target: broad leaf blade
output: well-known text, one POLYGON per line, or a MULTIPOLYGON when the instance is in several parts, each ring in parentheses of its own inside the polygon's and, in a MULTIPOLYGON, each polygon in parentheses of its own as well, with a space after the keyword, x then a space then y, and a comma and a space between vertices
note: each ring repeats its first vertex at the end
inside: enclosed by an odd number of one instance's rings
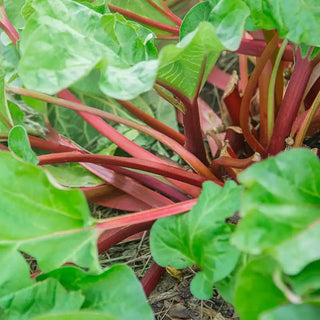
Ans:
POLYGON ((239 181, 247 187, 242 203, 240 211, 243 218, 240 222, 232 240, 233 243, 244 251, 256 254, 265 251, 272 252, 279 261, 286 272, 292 274, 299 272, 306 265, 312 261, 319 259, 320 255, 317 243, 320 231, 318 225, 320 218, 320 162, 310 151, 303 149, 297 149, 282 153, 275 157, 254 165, 240 175, 239 181))
POLYGON ((177 45, 169 45, 163 48, 160 54, 160 65, 157 78, 166 83, 179 91, 188 97, 193 98, 196 93, 199 81, 201 81, 200 76, 203 65, 205 62, 205 68, 203 78, 202 85, 216 62, 220 53, 224 48, 217 36, 213 26, 207 22, 202 22, 197 29, 186 37, 177 45))
POLYGON ((229 239, 233 231, 233 226, 225 223, 225 219, 233 215, 238 210, 240 194, 242 189, 231 182, 227 182, 224 188, 212 183, 205 183, 203 191, 196 206, 188 213, 181 215, 158 220, 154 225, 151 231, 150 240, 151 252, 158 264, 165 266, 170 265, 176 268, 183 268, 195 264, 201 268, 202 270, 193 281, 191 285, 192 292, 198 297, 202 298, 209 298, 212 294, 212 289, 213 283, 222 279, 232 272, 237 263, 239 255, 239 251, 229 243, 229 239))
POLYGON ((126 320, 153 319, 151 310, 146 301, 142 288, 131 269, 124 265, 115 265, 98 275, 89 275, 85 272, 75 267, 64 267, 38 277, 37 280, 41 280, 52 277, 58 280, 68 290, 81 290, 85 297, 83 308, 89 310, 94 310, 107 312, 121 320, 126 320))
POLYGON ((118 14, 107 14, 103 16, 97 12, 72 0, 34 0, 33 5, 35 11, 29 18, 21 36, 20 48, 22 55, 19 65, 19 73, 24 83, 28 88, 51 94, 56 93, 64 88, 74 85, 79 86, 78 81, 85 81, 83 77, 90 76, 87 80, 91 82, 105 94, 121 99, 131 99, 141 93, 151 89, 156 75, 158 64, 156 59, 157 53, 153 43, 153 36, 152 32, 133 22, 128 21, 118 14), (125 47, 123 40, 130 39, 129 43, 125 47))
POLYGON ((96 312, 92 311, 93 312, 87 311, 80 311, 76 312, 72 312, 53 314, 47 314, 31 318, 30 320, 119 320, 119 318, 116 318, 112 316, 110 316, 105 313, 96 312))
POLYGON ((18 250, 24 251, 37 259, 40 269, 44 271, 48 271, 58 267, 65 262, 73 262, 93 270, 99 270, 96 243, 98 235, 94 228, 94 222, 90 215, 87 203, 83 194, 77 190, 58 190, 49 181, 42 169, 16 159, 6 152, 0 152, 0 173, 1 207, 0 222, 2 227, 0 231, 0 245, 9 250, 14 246, 18 250))
POLYGON ((80 310, 82 303, 83 305, 84 298, 80 291, 67 292, 59 282, 53 279, 48 279, 48 280, 41 282, 1 298, 0 301, 0 305, 3 310, 4 319, 11 320, 19 319, 20 320, 26 320, 38 315, 49 312, 55 313, 56 312, 62 312, 67 311, 80 310))

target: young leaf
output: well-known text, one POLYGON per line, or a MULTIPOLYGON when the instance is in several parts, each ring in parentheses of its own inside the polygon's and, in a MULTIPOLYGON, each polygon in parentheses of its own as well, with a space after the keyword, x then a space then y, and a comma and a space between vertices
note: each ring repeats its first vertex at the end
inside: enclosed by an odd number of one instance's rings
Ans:
MULTIPOLYGON (((17 250, 25 252, 37 259, 40 269, 44 271, 48 271, 58 267, 65 262, 73 262, 96 271, 100 269, 97 256, 96 242, 98 235, 94 228, 94 222, 90 215, 87 203, 83 194, 77 190, 58 190, 49 181, 42 169, 16 159, 8 152, 0 152, 0 190, 2 195, 1 202, 0 222, 1 226, 0 233, 0 245, 5 249, 11 251, 13 247, 17 250)), ((0 263, 2 263, 3 256, 0 256, 0 263)))
POLYGON ((71 266, 64 267, 43 275, 38 276, 36 280, 41 281, 47 278, 55 278, 68 290, 80 290, 85 297, 82 308, 90 310, 104 311, 120 320, 135 320, 145 319, 143 320, 153 319, 151 308, 147 304, 145 296, 141 286, 131 269, 125 265, 115 265, 98 275, 89 275, 84 271, 78 268, 71 266))
POLYGON ((304 319, 313 320, 318 320, 320 312, 320 307, 316 305, 308 304, 290 304, 288 305, 281 306, 264 313, 260 316, 259 320, 281 320, 285 319, 296 320, 304 319))
POLYGON ((241 205, 240 211, 243 218, 240 222, 232 240, 235 245, 246 252, 257 254, 267 250, 277 258, 286 272, 290 274, 298 273, 309 263, 320 258, 320 254, 318 249, 320 230, 318 223, 320 218, 320 164, 318 158, 306 149, 294 149, 254 165, 240 175, 239 180, 247 189, 244 194, 241 205))
POLYGON ((118 14, 108 14, 103 16, 97 12, 72 0, 33 0, 33 6, 35 11, 29 18, 21 35, 20 50, 22 55, 19 65, 19 73, 25 85, 29 88, 51 94, 56 93, 64 88, 72 86, 79 80, 90 74, 89 80, 105 94, 121 99, 131 99, 141 93, 151 89, 156 75, 158 64, 156 58, 156 50, 153 44, 153 33, 136 23, 128 21, 118 14), (124 46, 124 38, 127 41, 124 46))
POLYGON ((37 156, 31 148, 27 133, 25 129, 25 128, 20 125, 19 125, 12 128, 9 133, 8 142, 9 149, 17 156, 22 159, 32 164, 37 165, 39 161, 38 160, 37 156))
POLYGON ((229 275, 236 266, 239 256, 239 251, 228 242, 235 226, 225 223, 225 219, 231 216, 238 210, 240 194, 242 189, 233 182, 227 182, 223 188, 211 182, 207 182, 202 186, 204 187, 196 206, 188 213, 182 215, 170 217, 158 220, 152 227, 150 238, 150 245, 152 254, 159 265, 164 266, 170 265, 176 268, 183 268, 194 264, 200 267, 202 271, 196 275, 191 284, 192 293, 203 300, 212 296, 212 289, 213 283, 222 279, 229 275))
POLYGON ((0 299, 0 306, 2 309, 3 315, 2 319, 11 320, 19 319, 20 320, 26 320, 38 315, 49 312, 52 313, 68 311, 80 310, 82 303, 83 305, 84 297, 80 291, 75 291, 67 292, 57 280, 53 279, 49 279, 45 281, 37 283, 31 286, 5 296, 0 299))
POLYGON ((222 44, 229 50, 236 50, 239 46, 243 34, 245 22, 250 13, 250 12, 246 4, 238 0, 223 0, 215 4, 217 1, 202 2, 191 9, 185 17, 181 26, 180 39, 184 38, 184 37, 195 29, 201 21, 207 21, 213 24, 217 35, 222 44))
POLYGON ((259 319, 259 316, 263 311, 271 309, 286 302, 287 300, 283 293, 277 288, 273 281, 272 276, 277 266, 276 262, 270 257, 259 257, 259 258, 251 261, 243 268, 238 277, 237 282, 234 305, 241 319, 246 320, 255 320, 259 319))
POLYGON ((169 45, 163 48, 160 54, 160 65, 157 77, 159 80, 164 82, 176 89, 188 97, 193 98, 197 90, 201 70, 205 61, 205 70, 202 83, 203 84, 217 60, 221 52, 224 48, 217 36, 214 28, 209 22, 202 22, 197 29, 183 38, 183 40, 176 45, 169 45))

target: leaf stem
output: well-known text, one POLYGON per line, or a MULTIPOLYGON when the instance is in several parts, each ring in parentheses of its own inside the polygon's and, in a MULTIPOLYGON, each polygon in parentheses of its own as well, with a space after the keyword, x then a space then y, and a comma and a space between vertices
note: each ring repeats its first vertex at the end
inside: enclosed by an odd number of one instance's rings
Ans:
POLYGON ((146 0, 147 2, 159 12, 165 16, 169 19, 179 27, 181 26, 182 20, 174 14, 173 13, 165 4, 164 1, 161 1, 162 6, 163 6, 166 8, 164 9, 159 6, 152 0, 146 0))
POLYGON ((93 163, 102 165, 106 166, 111 165, 122 166, 133 169, 140 170, 168 177, 188 183, 201 187, 203 183, 206 179, 194 173, 183 170, 169 165, 142 159, 113 156, 109 156, 90 154, 84 154, 76 152, 63 152, 54 154, 42 155, 38 157, 40 166, 41 165, 60 163, 85 162, 93 163))
POLYGON ((110 218, 100 222, 97 224, 96 229, 101 232, 112 229, 134 224, 144 223, 157 220, 157 219, 182 213, 189 211, 196 204, 198 199, 197 198, 174 204, 170 205, 159 208, 152 209, 140 212, 129 214, 124 215, 117 217, 110 218))
POLYGON ((143 17, 130 11, 120 8, 110 4, 107 4, 110 10, 114 12, 117 12, 128 18, 157 29, 165 31, 171 33, 175 35, 179 35, 180 29, 176 27, 164 24, 145 17, 143 17))
POLYGON ((272 39, 268 44, 257 64, 249 79, 247 87, 242 98, 240 113, 240 125, 243 131, 244 136, 246 140, 250 146, 254 151, 259 152, 262 156, 266 156, 266 151, 265 149, 252 134, 250 129, 249 116, 251 100, 256 88, 257 83, 261 73, 264 69, 265 65, 270 58, 273 52, 278 46, 279 37, 277 32, 272 39))
POLYGON ((289 135, 294 121, 298 113, 309 79, 314 67, 318 61, 317 59, 309 60, 309 54, 304 59, 301 55, 300 47, 298 48, 295 55, 296 61, 292 75, 283 100, 279 110, 268 150, 271 155, 275 155, 284 150, 286 145, 285 140, 289 135))

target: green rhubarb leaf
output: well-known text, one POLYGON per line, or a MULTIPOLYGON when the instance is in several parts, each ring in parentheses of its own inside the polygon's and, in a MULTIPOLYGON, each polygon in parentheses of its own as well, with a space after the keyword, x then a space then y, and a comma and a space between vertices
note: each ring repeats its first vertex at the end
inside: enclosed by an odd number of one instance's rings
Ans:
POLYGON ((41 281, 47 278, 55 278, 68 290, 81 290, 85 298, 82 308, 89 310, 105 311, 121 320, 135 320, 145 319, 143 320, 153 319, 152 312, 146 300, 142 287, 131 269, 125 265, 115 265, 98 275, 89 275, 84 271, 78 268, 71 266, 63 267, 46 274, 38 276, 36 280, 41 281))
POLYGON ((31 148, 27 133, 24 127, 23 127, 19 125, 12 128, 9 133, 8 142, 9 149, 17 156, 22 159, 32 164, 37 165, 39 161, 38 160, 37 156, 31 148))
MULTIPOLYGON (((175 26, 175 24, 168 18, 160 12, 149 3, 145 0, 137 0, 133 1, 129 0, 107 0, 108 4, 114 5, 116 7, 121 8, 134 13, 140 16, 168 25, 175 26)), ((152 1, 160 7, 160 8, 164 9, 160 0, 154 0, 152 1)), ((165 33, 164 31, 154 28, 150 28, 157 33, 165 33)))
POLYGON ((53 166, 54 165, 48 165, 44 167, 45 171, 49 173, 58 183, 64 186, 73 188, 86 187, 91 187, 100 185, 104 183, 104 181, 93 174, 78 163, 72 163, 68 164, 61 164, 53 166))
POLYGON ((110 13, 110 11, 106 3, 106 0, 97 0, 93 1, 89 0, 74 0, 77 2, 88 7, 89 8, 94 10, 102 14, 109 13, 110 13))
POLYGON ((315 305, 309 304, 291 304, 287 305, 281 306, 270 311, 263 313, 259 318, 259 320, 282 320, 286 319, 295 320, 305 319, 312 320, 318 320, 320 312, 320 307, 315 305))
POLYGON ((291 276, 289 278, 290 283, 294 289, 294 290, 299 296, 303 296, 316 295, 320 293, 320 260, 318 260, 311 263, 307 266, 298 274, 297 275, 291 276))
POLYGON ((168 217, 157 221, 153 226, 151 231, 150 240, 151 252, 157 263, 162 266, 170 265, 176 268, 184 268, 194 264, 201 268, 201 272, 198 273, 191 283, 191 289, 193 294, 201 299, 210 298, 212 295, 212 288, 213 284, 229 275, 233 270, 237 264, 240 252, 235 247, 230 244, 229 240, 234 230, 234 226, 230 224, 225 223, 225 219, 233 215, 238 210, 240 195, 243 189, 232 182, 227 182, 223 188, 211 182, 206 182, 203 186, 203 190, 196 206, 194 206, 190 212, 182 215, 168 217))
MULTIPOLYGON (((36 259, 41 270, 48 271, 56 268, 66 262, 73 262, 92 271, 100 270, 97 254, 96 242, 98 235, 93 228, 95 223, 90 214, 84 195, 78 190, 59 190, 52 185, 42 169, 30 164, 16 159, 9 152, 0 152, 0 179, 1 203, 0 222, 1 226, 0 233, 0 245, 10 251, 14 248, 27 253, 36 259)), ((2 262, 3 257, 1 255, 0 260, 2 262)))
POLYGON ((76 312, 72 312, 53 314, 45 314, 40 316, 34 317, 33 317, 29 320, 117 320, 120 318, 116 318, 112 316, 110 316, 105 313, 94 312, 86 311, 81 311, 83 310, 76 312))
POLYGON ((35 11, 29 18, 21 35, 20 47, 21 57, 19 65, 19 74, 26 87, 53 95, 64 88, 74 86, 83 88, 80 79, 84 82, 87 75, 88 81, 103 93, 119 99, 131 99, 143 92, 150 90, 154 82, 158 66, 156 49, 153 44, 153 35, 151 31, 138 24, 127 20, 118 14, 109 14, 103 15, 77 2, 70 0, 34 0, 32 5, 35 11))
POLYGON ((202 81, 201 86, 203 85, 212 68, 216 62, 221 52, 224 48, 217 36, 214 28, 209 22, 203 22, 191 33, 190 33, 185 37, 176 45, 169 45, 163 48, 160 54, 160 65, 158 73, 158 80, 165 83, 179 91, 188 97, 193 98, 197 91, 199 81, 202 81), (203 79, 200 79, 201 70, 204 68, 204 72, 203 79))
POLYGON ((254 165, 240 175, 239 180, 246 188, 242 201, 240 211, 243 216, 231 242, 245 252, 257 254, 267 251, 273 255, 280 263, 287 274, 295 274, 299 272, 309 263, 320 258, 319 246, 320 232, 319 224, 320 218, 320 161, 311 151, 304 149, 294 149, 254 165))
MULTIPOLYGON (((7 295, 26 287, 32 285, 32 281, 30 278, 30 269, 28 264, 21 253, 17 251, 14 246, 9 247, 4 245, 0 245, 0 266, 1 270, 0 277, 0 297, 7 295)), ((1 310, 0 313, 1 316, 1 310)))
MULTIPOLYGON (((276 262, 270 257, 259 257, 259 258, 251 261, 243 268, 237 278, 234 305, 241 319, 246 320, 257 320, 260 314, 266 310, 268 310, 287 302, 287 300, 283 293, 277 287, 274 283, 272 278, 275 271, 278 267, 276 262)), ((282 318, 286 320, 291 318, 282 318)))
POLYGON ((230 0, 218 1, 201 2, 191 9, 185 17, 181 26, 180 39, 184 38, 189 33, 196 29, 200 21, 207 21, 213 24, 217 35, 222 44, 229 50, 235 50, 239 47, 243 33, 246 19, 249 16, 250 12, 246 4, 238 0, 230 0))
POLYGON ((36 283, 33 285, 10 294, 1 298, 0 299, 0 307, 2 310, 2 315, 1 319, 12 320, 26 320, 38 315, 49 312, 54 313, 68 311, 79 310, 84 301, 84 297, 80 291, 75 291, 67 292, 57 280, 53 279, 49 279, 42 282, 36 283))

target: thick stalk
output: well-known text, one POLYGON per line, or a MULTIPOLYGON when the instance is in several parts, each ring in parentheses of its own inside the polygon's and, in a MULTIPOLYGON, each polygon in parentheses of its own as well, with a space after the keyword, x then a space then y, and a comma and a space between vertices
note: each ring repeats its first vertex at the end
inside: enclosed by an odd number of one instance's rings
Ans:
POLYGON ((267 62, 270 58, 274 50, 277 48, 279 39, 277 33, 273 38, 268 44, 266 48, 252 73, 242 99, 240 114, 240 125, 243 131, 244 136, 247 142, 250 146, 255 152, 259 152, 262 156, 266 156, 266 152, 265 148, 261 145, 251 132, 249 114, 250 112, 251 100, 256 88, 256 85, 261 74, 267 62))
POLYGON ((314 67, 317 63, 316 58, 310 61, 308 55, 304 58, 302 58, 300 49, 297 49, 296 56, 296 61, 293 72, 282 103, 279 110, 275 124, 268 151, 272 156, 284 150, 286 145, 285 140, 289 135, 294 121, 298 113, 309 79, 314 67))
POLYGON ((133 169, 140 170, 168 177, 195 185, 201 187, 203 182, 207 180, 198 175, 169 165, 142 159, 130 158, 125 157, 111 156, 88 154, 84 154, 76 152, 64 152, 60 153, 46 155, 42 155, 38 157, 40 165, 63 163, 82 162, 86 162, 109 166, 107 165, 111 165, 122 166, 133 169))
POLYGON ((98 223, 96 229, 101 232, 112 229, 122 227, 133 224, 145 223, 150 221, 154 221, 158 219, 190 211, 192 207, 196 204, 198 199, 193 199, 175 204, 169 205, 164 207, 152 209, 136 213, 123 215, 124 216, 115 217, 107 219, 98 223))
MULTIPOLYGON (((78 112, 82 112, 83 114, 94 115, 105 119, 123 124, 147 134, 164 144, 182 157, 196 172, 205 177, 214 181, 219 181, 204 164, 196 157, 174 140, 155 130, 126 119, 120 117, 95 108, 83 105, 83 104, 54 97, 21 88, 11 87, 6 89, 8 92, 31 97, 64 107, 78 112)), ((89 123, 95 126, 97 121, 96 117, 90 117, 92 118, 90 122, 86 119, 89 123)), ((142 148, 147 155, 149 159, 151 154, 142 148)), ((142 153, 139 158, 145 157, 142 153)), ((154 156, 157 160, 161 160, 154 156)))

